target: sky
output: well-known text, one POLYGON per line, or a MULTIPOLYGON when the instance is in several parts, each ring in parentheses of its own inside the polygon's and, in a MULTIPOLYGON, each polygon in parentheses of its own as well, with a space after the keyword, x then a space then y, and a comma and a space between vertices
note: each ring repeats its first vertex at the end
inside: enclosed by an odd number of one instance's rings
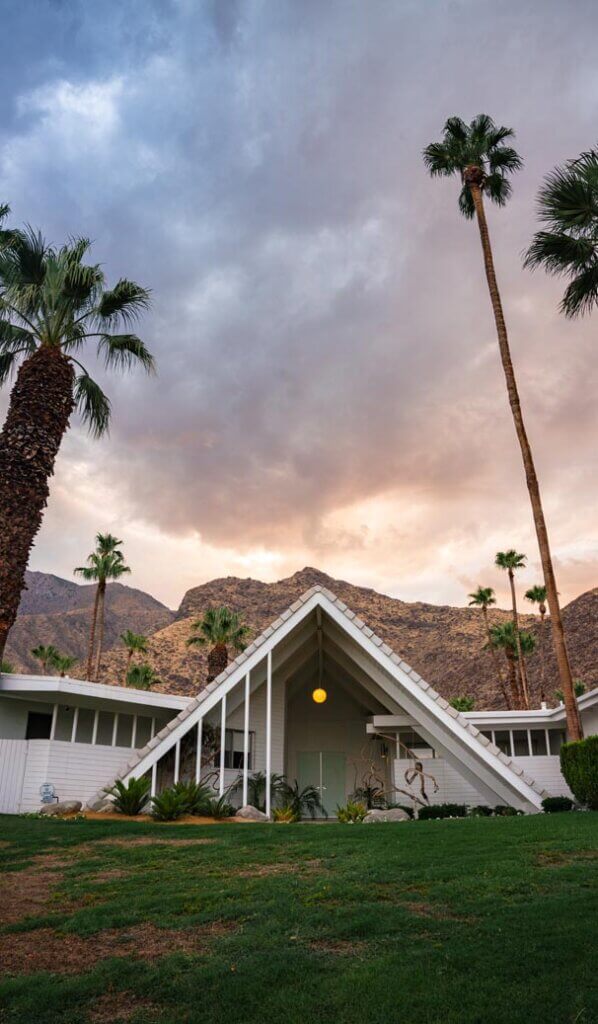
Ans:
POLYGON ((98 529, 122 537, 134 584, 175 607, 188 587, 227 574, 275 581, 307 565, 407 600, 462 605, 477 583, 493 586, 506 604, 506 582, 493 564, 496 550, 515 547, 529 556, 522 584, 540 582, 541 573, 526 487, 500 365, 476 226, 458 214, 456 180, 431 180, 422 165, 422 147, 439 138, 447 116, 486 113, 516 130, 516 145, 524 160, 508 207, 487 213, 522 399, 539 475, 562 598, 565 602, 598 583, 597 316, 570 322, 557 311, 563 283, 522 269, 521 257, 538 222, 534 198, 545 173, 597 142, 598 78, 595 56, 598 10, 593 0, 505 0, 99 0, 3 0, 3 35, 11 41, 0 62, 0 200, 12 204, 12 224, 32 223, 55 243, 77 234, 90 237, 109 284, 124 275, 152 289, 152 307, 137 328, 159 363, 157 377, 106 375, 91 350, 84 360, 110 394, 114 413, 109 437, 92 441, 75 417, 59 454, 49 504, 29 567, 69 578, 91 549, 98 529))

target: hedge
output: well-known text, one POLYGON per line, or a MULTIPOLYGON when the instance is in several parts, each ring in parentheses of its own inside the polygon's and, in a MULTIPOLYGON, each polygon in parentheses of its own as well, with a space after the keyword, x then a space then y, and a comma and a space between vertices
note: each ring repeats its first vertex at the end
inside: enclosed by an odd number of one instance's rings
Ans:
POLYGON ((594 810, 598 810, 598 735, 594 735, 582 740, 565 743, 561 748, 560 757, 561 771, 568 785, 578 802, 594 810))

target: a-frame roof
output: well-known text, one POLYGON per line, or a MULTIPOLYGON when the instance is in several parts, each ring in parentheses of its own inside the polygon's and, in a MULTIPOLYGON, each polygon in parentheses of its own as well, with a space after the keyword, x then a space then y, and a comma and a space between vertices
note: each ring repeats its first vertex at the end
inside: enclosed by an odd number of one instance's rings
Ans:
POLYGON ((467 770, 471 779, 479 775, 482 784, 494 781, 513 803, 529 811, 539 811, 546 792, 513 761, 488 740, 473 723, 457 711, 368 627, 364 622, 330 591, 316 585, 301 596, 210 683, 130 761, 120 777, 126 779, 144 774, 192 725, 216 706, 225 694, 233 689, 308 616, 318 607, 335 623, 368 658, 387 692, 435 736, 467 770))

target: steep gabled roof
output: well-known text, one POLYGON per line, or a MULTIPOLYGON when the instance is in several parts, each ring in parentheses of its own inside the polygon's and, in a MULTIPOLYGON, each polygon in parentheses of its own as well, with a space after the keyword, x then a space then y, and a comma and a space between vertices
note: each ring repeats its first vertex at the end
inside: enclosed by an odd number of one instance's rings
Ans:
POLYGON ((481 773, 490 770, 511 788, 515 796, 531 810, 539 810, 546 792, 510 758, 504 754, 482 734, 478 728, 457 711, 368 627, 364 622, 330 591, 316 585, 301 596, 210 683, 130 761, 121 775, 123 779, 142 774, 185 733, 192 723, 185 724, 192 715, 197 719, 211 710, 228 691, 232 689, 307 615, 318 605, 368 653, 402 688, 397 700, 403 704, 408 695, 420 711, 439 724, 461 744, 464 754, 474 754, 479 762, 481 773))

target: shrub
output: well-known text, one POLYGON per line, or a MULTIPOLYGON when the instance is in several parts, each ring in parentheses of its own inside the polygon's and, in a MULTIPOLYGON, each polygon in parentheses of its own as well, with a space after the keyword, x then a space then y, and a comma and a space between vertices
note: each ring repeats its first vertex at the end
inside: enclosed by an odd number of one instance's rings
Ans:
POLYGON ((462 818, 467 816, 467 808, 465 804, 442 803, 423 807, 418 811, 418 820, 425 820, 447 818, 462 818))
POLYGON ((213 790, 204 784, 191 781, 186 782, 180 781, 172 787, 174 792, 181 795, 184 803, 184 814, 201 816, 208 815, 208 808, 213 796, 213 790))
POLYGON ((348 801, 347 805, 343 807, 337 805, 337 818, 340 823, 355 823, 362 822, 368 812, 366 805, 360 802, 348 801))
POLYGON ((450 699, 449 704, 456 710, 460 712, 469 712, 474 710, 475 700, 472 696, 460 696, 450 699))
POLYGON ((163 790, 159 795, 152 798, 152 816, 159 821, 171 821, 176 820, 186 813, 186 797, 184 793, 175 791, 174 787, 163 790))
POLYGON ((218 819, 222 819, 231 817, 235 815, 236 809, 228 800, 227 793, 220 797, 213 797, 209 799, 206 805, 206 815, 218 819))
POLYGON ((470 808, 469 815, 473 817, 487 817, 493 815, 493 810, 490 806, 486 805, 477 805, 470 808))
POLYGON ((494 814, 497 816, 514 816, 523 814, 523 811, 514 808, 507 805, 496 805, 494 809, 494 814))
POLYGON ((563 744, 560 753, 561 771, 570 789, 578 802, 594 810, 598 810, 598 735, 593 735, 581 740, 563 744))
POLYGON ((314 786, 309 785, 300 790, 299 785, 296 779, 293 784, 286 783, 281 787, 280 792, 285 802, 285 805, 292 809, 296 819, 301 819, 307 812, 313 820, 318 810, 325 815, 319 792, 314 786))
POLYGON ((144 778, 131 778, 126 786, 121 780, 117 780, 113 786, 104 789, 105 793, 113 798, 113 804, 116 811, 124 815, 135 816, 141 813, 148 800, 150 785, 149 779, 144 778))
POLYGON ((275 822, 282 823, 293 823, 298 821, 299 819, 292 806, 287 805, 279 808, 275 808, 272 813, 273 819, 275 822))
POLYGON ((574 807, 574 803, 570 798, 563 796, 557 796, 553 797, 548 797, 542 800, 542 805, 544 813, 550 813, 567 812, 572 811, 574 807))

